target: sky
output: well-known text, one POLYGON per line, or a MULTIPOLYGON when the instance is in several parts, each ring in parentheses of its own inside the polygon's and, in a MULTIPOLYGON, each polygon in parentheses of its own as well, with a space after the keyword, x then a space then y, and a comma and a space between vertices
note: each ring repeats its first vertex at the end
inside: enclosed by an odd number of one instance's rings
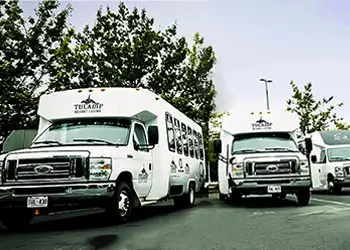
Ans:
MULTIPOLYGON (((144 1, 124 1, 128 7, 146 8, 149 15, 155 18, 156 27, 163 29, 176 21, 178 25, 178 34, 191 40, 194 34, 198 32, 204 37, 206 44, 213 46, 217 58, 217 62, 214 79, 218 94, 216 100, 218 110, 242 110, 247 112, 264 110, 266 106, 265 85, 258 80, 264 78, 274 81, 269 85, 270 106, 271 110, 285 109, 287 100, 292 94, 289 84, 292 79, 299 87, 312 81, 315 97, 321 98, 333 95, 335 100, 339 102, 344 102, 344 106, 336 111, 350 123, 350 95, 346 85, 350 78, 350 15, 350 1, 346 0, 331 1, 327 0, 284 0, 218 0, 144 1)), ((97 9, 101 6, 108 6, 116 9, 120 1, 111 1, 71 0, 73 11, 70 21, 72 25, 79 29, 94 22, 97 9)), ((21 5, 25 12, 31 14, 37 3, 36 1, 22 0, 21 5)), ((62 1, 62 6, 66 5, 69 1, 62 1)))

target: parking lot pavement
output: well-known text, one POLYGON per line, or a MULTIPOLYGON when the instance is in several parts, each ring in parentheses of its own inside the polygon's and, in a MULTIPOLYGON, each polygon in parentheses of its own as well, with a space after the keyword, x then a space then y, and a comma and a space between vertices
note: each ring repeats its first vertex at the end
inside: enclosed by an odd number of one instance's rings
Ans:
POLYGON ((228 249, 251 250, 306 250, 324 249, 331 250, 348 250, 350 245, 350 237, 348 237, 350 230, 350 195, 331 196, 324 193, 313 194, 311 204, 303 207, 298 206, 292 196, 285 200, 276 200, 264 197, 256 198, 246 198, 240 203, 232 204, 216 199, 214 193, 208 198, 197 199, 196 207, 177 211, 171 203, 163 203, 142 209, 138 219, 129 223, 121 225, 111 225, 97 212, 82 212, 78 214, 64 214, 52 217, 38 217, 26 231, 13 233, 2 230, 0 234, 0 249, 41 250, 91 250, 95 249, 134 250, 199 250, 228 249))

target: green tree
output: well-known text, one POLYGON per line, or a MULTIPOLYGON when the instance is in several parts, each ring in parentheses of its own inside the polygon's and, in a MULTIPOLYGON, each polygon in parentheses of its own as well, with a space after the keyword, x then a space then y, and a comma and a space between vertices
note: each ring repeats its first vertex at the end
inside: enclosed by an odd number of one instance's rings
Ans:
POLYGON ((52 68, 56 62, 54 52, 61 42, 64 35, 67 31, 67 18, 71 10, 69 6, 65 9, 57 13, 56 12, 59 5, 58 1, 46 0, 39 4, 34 17, 25 18, 17 0, 2 2, 0 9, 0 138, 4 138, 13 130, 20 128, 29 127, 35 125, 36 121, 36 112, 38 97, 45 89, 45 83, 50 75, 52 68))
POLYGON ((329 129, 330 126, 333 125, 340 129, 346 126, 342 122, 343 118, 339 118, 335 111, 335 107, 341 107, 344 103, 332 104, 333 96, 319 100, 315 98, 312 92, 312 83, 305 84, 301 90, 293 81, 289 84, 292 88, 293 93, 291 98, 287 100, 287 111, 297 114, 300 120, 300 132, 304 135, 316 131, 329 129))
POLYGON ((50 90, 62 90, 74 88, 99 87, 142 87, 147 88, 158 94, 195 121, 202 125, 204 133, 204 138, 207 148, 209 137, 209 123, 211 116, 215 114, 215 104, 214 100, 216 93, 212 78, 212 73, 216 60, 213 48, 204 44, 204 39, 198 34, 194 35, 193 44, 190 48, 185 38, 177 36, 177 24, 168 27, 163 31, 154 29, 154 19, 147 16, 146 9, 139 10, 135 8, 131 11, 122 2, 116 12, 107 7, 105 14, 101 7, 97 13, 96 21, 92 27, 86 26, 82 32, 75 34, 71 33, 66 36, 60 50, 56 52, 59 62, 56 66, 50 86, 50 90))

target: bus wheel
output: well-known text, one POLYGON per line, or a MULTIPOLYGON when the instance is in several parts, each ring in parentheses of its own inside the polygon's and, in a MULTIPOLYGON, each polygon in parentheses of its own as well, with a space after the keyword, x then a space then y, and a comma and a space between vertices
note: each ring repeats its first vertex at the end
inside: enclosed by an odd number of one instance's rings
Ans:
POLYGON ((132 194, 131 189, 127 183, 125 182, 120 182, 117 186, 111 202, 106 209, 106 212, 107 216, 111 218, 117 222, 128 222, 131 217, 133 210, 133 198, 132 194))
POLYGON ((304 191, 300 191, 296 194, 298 205, 303 206, 307 206, 309 204, 310 200, 311 197, 310 192, 309 190, 302 190, 304 191))
POLYGON ((334 177, 329 176, 331 177, 328 177, 327 185, 327 189, 329 193, 334 194, 340 194, 342 189, 342 187, 334 183, 333 178, 334 177))
POLYGON ((238 192, 232 192, 232 195, 231 193, 230 198, 231 202, 235 204, 236 203, 238 203, 242 201, 242 194, 238 192))
POLYGON ((182 195, 183 196, 175 197, 174 199, 174 203, 176 207, 183 208, 189 208, 194 206, 195 202, 195 185, 192 183, 189 184, 189 189, 187 193, 182 195))
POLYGON ((222 200, 226 200, 226 196, 223 194, 222 195, 219 191, 219 199, 222 200))
POLYGON ((26 228, 31 222, 33 220, 34 216, 34 211, 29 209, 16 209, 12 210, 1 210, 0 213, 0 220, 2 225, 6 228, 10 230, 18 230, 26 228))

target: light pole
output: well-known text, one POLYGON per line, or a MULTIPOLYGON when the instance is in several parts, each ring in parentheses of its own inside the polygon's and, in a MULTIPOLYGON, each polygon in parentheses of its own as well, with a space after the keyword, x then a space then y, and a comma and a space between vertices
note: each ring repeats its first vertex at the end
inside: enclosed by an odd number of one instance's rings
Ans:
POLYGON ((266 98, 267 110, 270 110, 269 103, 268 87, 268 83, 272 83, 272 80, 263 79, 263 78, 259 80, 265 83, 266 94, 266 98))

